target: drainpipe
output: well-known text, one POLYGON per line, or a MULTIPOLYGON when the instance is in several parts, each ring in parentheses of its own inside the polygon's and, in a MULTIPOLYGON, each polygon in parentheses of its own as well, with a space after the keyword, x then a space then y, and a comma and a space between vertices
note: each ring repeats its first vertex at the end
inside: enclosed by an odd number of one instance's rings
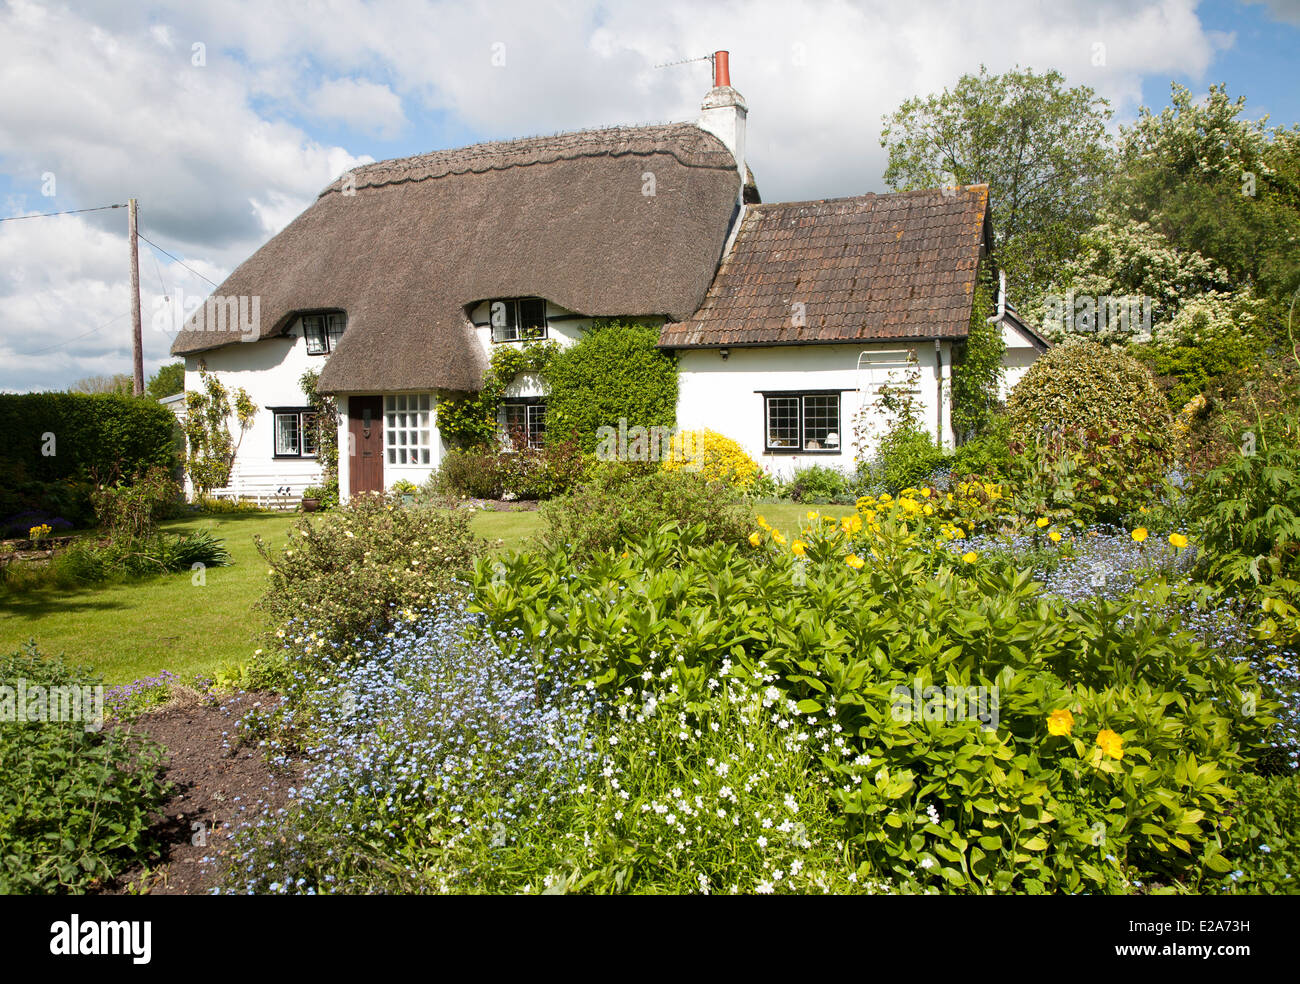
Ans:
POLYGON ((993 316, 986 319, 987 323, 992 324, 999 322, 1005 317, 1006 309, 1006 284, 1005 271, 999 270, 999 285, 997 313, 993 316))
POLYGON ((943 404, 944 392, 943 375, 942 344, 940 339, 936 338, 934 344, 936 367, 936 382, 937 392, 936 415, 936 441, 942 448, 943 444, 943 404))

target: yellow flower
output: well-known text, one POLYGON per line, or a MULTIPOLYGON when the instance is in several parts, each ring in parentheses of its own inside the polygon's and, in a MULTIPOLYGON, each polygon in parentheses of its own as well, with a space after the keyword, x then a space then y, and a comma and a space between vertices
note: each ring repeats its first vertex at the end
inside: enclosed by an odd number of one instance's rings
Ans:
POLYGON ((808 511, 806 517, 810 521, 818 518, 819 513, 816 511, 808 511))
POLYGON ((849 566, 855 570, 860 570, 865 565, 865 561, 860 557, 856 555, 848 555, 845 559, 848 566, 849 566))
POLYGON ((1062 537, 1059 531, 1054 530, 1049 533, 1049 539, 1055 543, 1059 543, 1062 537))
POLYGON ((1123 758, 1123 741, 1120 735, 1109 729, 1103 729, 1097 734, 1096 743, 1106 755, 1118 760, 1123 758))
POLYGON ((1131 538, 1138 543, 1142 543, 1148 536, 1148 530, 1142 526, 1132 531, 1131 538))
POLYGON ((786 539, 782 533, 773 531, 773 539, 776 544, 781 545, 785 545, 786 539))
POLYGON ((965 536, 964 530, 960 527, 954 527, 952 536, 955 538, 964 538, 965 536))
MULTIPOLYGON (((630 552, 625 550, 621 555, 621 559, 626 559, 630 556, 630 552)), ((751 538, 751 542, 753 542, 752 537, 751 538)), ((755 536, 758 534, 754 534, 755 536)))
POLYGON ((976 552, 972 551, 961 556, 963 561, 968 564, 973 564, 977 562, 978 556, 976 552))
POLYGON ((757 515, 757 522, 760 527, 764 529, 768 529, 768 523, 762 515, 757 515))
POLYGON ((797 556, 805 556, 805 545, 803 541, 797 540, 791 544, 791 552, 797 556))
POLYGON ((756 547, 760 545, 762 538, 762 534, 755 530, 749 537, 749 541, 752 546, 756 547))
POLYGON ((927 487, 921 490, 921 495, 926 498, 931 497, 933 489, 927 487))
POLYGON ((1048 717, 1048 733, 1055 736, 1066 736, 1070 734, 1075 720, 1068 709, 1059 709, 1051 713, 1048 717))
POLYGON ((925 515, 929 516, 933 515, 934 511, 933 506, 926 504, 923 510, 925 515))
POLYGON ((1036 526, 1041 529, 1046 527, 1050 524, 1050 520, 1045 517, 1039 517, 1036 521, 1036 526))
POLYGON ((1177 549, 1185 549, 1188 545, 1188 539, 1185 535, 1177 533, 1169 535, 1169 542, 1177 549))

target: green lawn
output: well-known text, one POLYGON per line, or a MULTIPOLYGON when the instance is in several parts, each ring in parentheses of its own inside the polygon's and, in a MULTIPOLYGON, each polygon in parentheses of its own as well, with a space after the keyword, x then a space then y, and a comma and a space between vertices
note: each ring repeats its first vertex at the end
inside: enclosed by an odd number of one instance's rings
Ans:
MULTIPOLYGON (((9 652, 32 638, 45 654, 65 654, 71 661, 93 665, 109 684, 121 684, 168 669, 184 678, 248 660, 256 647, 261 616, 252 606, 264 589, 266 569, 252 542, 255 534, 274 546, 284 545, 286 531, 297 517, 290 514, 255 513, 218 516, 165 523, 163 528, 177 532, 206 528, 225 541, 234 561, 230 567, 208 569, 204 586, 193 585, 190 574, 177 574, 67 593, 53 590, 0 596, 0 647, 9 652)), ((474 531, 501 549, 517 548, 540 527, 538 512, 481 512, 471 520, 474 531)), ((852 507, 811 507, 782 503, 759 506, 756 511, 788 535, 797 532, 799 522, 810 508, 821 508, 835 516, 848 514, 852 507)))

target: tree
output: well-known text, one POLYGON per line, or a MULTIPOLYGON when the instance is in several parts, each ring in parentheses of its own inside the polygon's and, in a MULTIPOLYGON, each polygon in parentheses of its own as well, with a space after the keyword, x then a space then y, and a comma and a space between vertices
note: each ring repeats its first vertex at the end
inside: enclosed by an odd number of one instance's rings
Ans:
POLYGON ((1170 105, 1156 115, 1144 106, 1133 126, 1121 130, 1117 170, 1107 192, 1113 209, 1137 222, 1147 223, 1178 249, 1197 252, 1225 269, 1233 288, 1250 287, 1280 306, 1300 282, 1300 127, 1270 130, 1266 117, 1256 120, 1243 119, 1246 98, 1231 99, 1223 85, 1212 85, 1208 97, 1198 103, 1186 87, 1174 83, 1170 105))
POLYGON ((160 367, 149 379, 146 385, 146 394, 153 399, 160 399, 184 392, 184 381, 185 367, 183 361, 177 361, 160 367))
POLYGON ((982 65, 978 75, 963 75, 951 91, 909 99, 885 120, 881 143, 890 152, 885 178, 892 189, 906 190, 978 183, 988 183, 1000 266, 1008 273, 1008 293, 1021 304, 1047 286, 1056 267, 1072 254, 1080 234, 1091 225, 1110 164, 1109 144, 1105 129, 1111 114, 1108 102, 1086 86, 1066 88, 1060 72, 1013 71, 991 76, 982 65))
POLYGON ((122 373, 108 375, 96 375, 85 377, 79 380, 70 387, 70 392, 90 394, 111 394, 129 396, 133 394, 133 379, 131 375, 122 373))

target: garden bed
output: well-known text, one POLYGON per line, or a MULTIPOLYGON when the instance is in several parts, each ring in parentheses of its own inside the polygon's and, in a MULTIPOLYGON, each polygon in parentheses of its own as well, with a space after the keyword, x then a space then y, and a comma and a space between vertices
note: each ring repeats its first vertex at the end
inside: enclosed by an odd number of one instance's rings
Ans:
POLYGON ((163 854, 153 865, 132 868, 101 890, 107 894, 145 893, 171 895, 210 894, 216 885, 227 843, 247 812, 265 801, 274 809, 284 804, 295 777, 274 773, 259 747, 231 747, 238 719, 251 709, 277 704, 280 698, 274 694, 244 693, 218 704, 198 702, 175 703, 141 716, 132 727, 166 747, 165 778, 176 786, 149 832, 163 845, 163 854))

